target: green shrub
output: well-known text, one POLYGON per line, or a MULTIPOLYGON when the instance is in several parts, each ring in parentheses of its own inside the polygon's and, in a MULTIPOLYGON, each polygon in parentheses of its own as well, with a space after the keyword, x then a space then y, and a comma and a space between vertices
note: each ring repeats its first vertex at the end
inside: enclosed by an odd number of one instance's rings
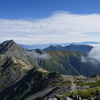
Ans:
POLYGON ((66 96, 72 97, 72 93, 74 93, 78 95, 80 97, 87 98, 96 96, 96 93, 99 92, 100 92, 100 87, 97 87, 93 88, 81 90, 76 91, 65 94, 61 95, 60 97, 62 98, 66 96))
POLYGON ((0 80, 1 79, 8 75, 10 73, 8 72, 5 73, 0 76, 0 80))
POLYGON ((28 71, 25 69, 23 69, 23 73, 26 74, 28 71))
POLYGON ((79 85, 86 86, 87 85, 97 87, 95 86, 100 86, 100 81, 96 82, 93 82, 85 83, 81 81, 77 81, 79 82, 73 82, 79 85))
POLYGON ((95 76, 94 74, 91 78, 98 76, 100 77, 100 75, 95 74, 95 76))
POLYGON ((13 67, 13 70, 16 71, 17 69, 17 67, 13 67))
POLYGON ((63 81, 60 85, 60 86, 64 85, 71 84, 71 81, 63 81))

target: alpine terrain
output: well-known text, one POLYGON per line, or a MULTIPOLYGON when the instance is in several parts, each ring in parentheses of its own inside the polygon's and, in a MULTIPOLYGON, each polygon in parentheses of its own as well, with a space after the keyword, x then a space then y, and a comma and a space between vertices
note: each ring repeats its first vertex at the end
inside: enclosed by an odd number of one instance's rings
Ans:
POLYGON ((98 93, 100 92, 100 88, 96 86, 100 86, 100 76, 96 74, 100 74, 100 68, 98 63, 98 65, 94 65, 90 63, 83 62, 81 61, 81 57, 82 55, 87 56, 87 52, 93 47, 87 46, 85 46, 85 50, 83 50, 84 48, 80 46, 75 47, 74 51, 73 49, 65 50, 46 50, 44 51, 39 49, 33 50, 28 50, 20 46, 12 40, 10 40, 4 42, 0 44, 0 100, 67 100, 68 97, 69 99, 70 100, 76 100, 74 95, 78 96, 77 97, 77 100, 80 98, 80 100, 83 98, 83 99, 87 99, 90 97, 94 99, 98 99, 98 93), (82 95, 79 93, 82 93, 85 88, 85 92, 90 91, 87 96, 86 94, 82 95), (90 89, 94 89, 93 95, 91 96, 92 93, 90 89))

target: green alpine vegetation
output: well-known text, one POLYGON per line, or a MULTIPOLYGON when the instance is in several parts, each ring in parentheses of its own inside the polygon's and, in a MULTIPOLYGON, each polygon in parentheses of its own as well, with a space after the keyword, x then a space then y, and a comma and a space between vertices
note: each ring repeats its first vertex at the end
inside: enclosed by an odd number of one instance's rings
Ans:
MULTIPOLYGON (((92 88, 81 90, 76 91, 72 92, 66 94, 66 93, 60 96, 61 98, 65 97, 69 96, 67 97, 72 97, 73 92, 74 93, 78 95, 80 97, 88 99, 91 97, 94 97, 98 94, 96 93, 100 93, 100 87, 94 87, 96 88, 92 88)), ((99 100, 98 98, 97 100, 99 100)))
POLYGON ((38 63, 39 65, 40 66, 51 72, 54 71, 62 73, 60 74, 71 75, 78 75, 91 76, 95 74, 95 73, 100 74, 100 69, 89 63, 85 63, 81 61, 81 57, 82 55, 86 56, 86 54, 84 54, 77 52, 69 50, 65 50, 67 51, 46 51, 46 53, 48 53, 51 57, 50 59, 46 59, 42 60, 38 63))
POLYGON ((77 84, 83 86, 87 86, 88 85, 93 87, 100 86, 100 81, 96 82, 93 82, 85 83, 81 81, 77 81, 79 82, 74 82, 77 84))

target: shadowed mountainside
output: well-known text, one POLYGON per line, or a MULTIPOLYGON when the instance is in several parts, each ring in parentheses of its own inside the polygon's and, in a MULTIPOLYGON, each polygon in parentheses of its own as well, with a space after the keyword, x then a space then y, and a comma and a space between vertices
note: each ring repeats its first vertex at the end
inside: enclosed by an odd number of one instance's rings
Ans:
POLYGON ((70 44, 72 45, 64 46, 58 45, 54 46, 52 45, 42 50, 47 51, 52 51, 57 50, 58 51, 71 50, 83 53, 88 53, 93 47, 94 46, 84 45, 80 45, 70 44))
POLYGON ((81 61, 81 57, 82 55, 86 56, 86 54, 84 54, 77 52, 69 50, 65 51, 47 51, 47 53, 52 57, 49 59, 43 60, 38 63, 39 65, 40 66, 46 69, 47 70, 52 72, 53 71, 57 71, 61 73, 61 74, 72 75, 78 75, 91 76, 95 74, 100 74, 100 70, 99 66, 100 65, 96 66, 90 63, 85 63, 81 61))

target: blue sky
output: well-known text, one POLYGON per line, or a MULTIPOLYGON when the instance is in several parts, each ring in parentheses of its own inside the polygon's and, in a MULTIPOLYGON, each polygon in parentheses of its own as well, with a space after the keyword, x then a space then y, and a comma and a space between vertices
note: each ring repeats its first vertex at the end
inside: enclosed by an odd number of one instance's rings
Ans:
POLYGON ((91 41, 95 41, 100 42, 100 27, 100 0, 0 0, 0 38, 1 36, 0 42, 4 42, 3 41, 12 39, 18 43, 25 44, 39 44, 58 43, 63 43, 76 42, 91 41))

